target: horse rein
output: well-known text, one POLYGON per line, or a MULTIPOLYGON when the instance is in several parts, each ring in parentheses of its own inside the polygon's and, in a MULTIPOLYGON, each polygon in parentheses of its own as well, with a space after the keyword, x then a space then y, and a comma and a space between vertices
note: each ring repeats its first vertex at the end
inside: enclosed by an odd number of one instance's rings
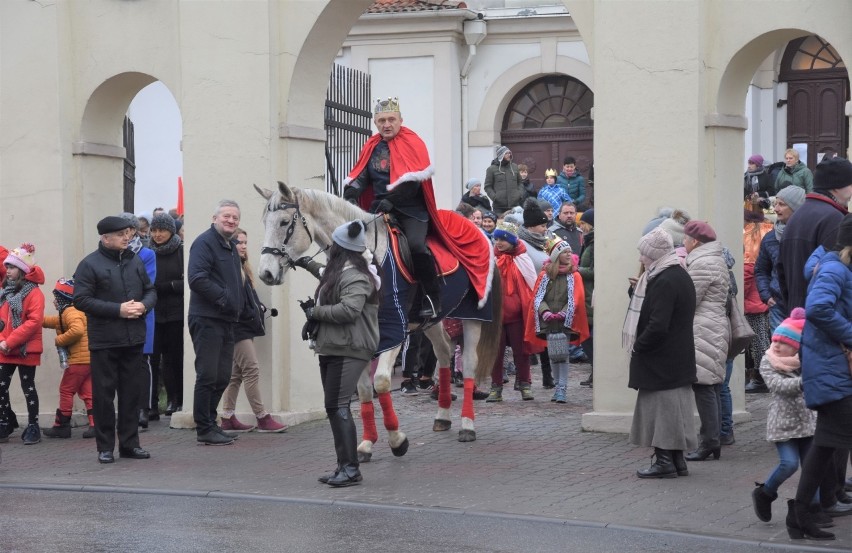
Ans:
POLYGON ((298 202, 294 203, 289 203, 283 202, 274 206, 270 205, 267 206, 267 211, 271 213, 280 210, 295 209, 295 218, 288 227, 283 241, 280 247, 274 247, 264 246, 261 250, 261 255, 266 254, 271 254, 281 258, 280 263, 289 265, 292 269, 296 266, 285 249, 294 232, 296 219, 299 219, 308 235, 310 242, 313 242, 313 238, 308 226, 306 218, 301 212, 298 202))

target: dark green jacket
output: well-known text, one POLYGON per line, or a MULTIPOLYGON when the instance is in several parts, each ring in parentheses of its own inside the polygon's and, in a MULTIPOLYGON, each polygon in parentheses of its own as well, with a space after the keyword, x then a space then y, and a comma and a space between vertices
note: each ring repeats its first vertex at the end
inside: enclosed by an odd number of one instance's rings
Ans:
POLYGON ((379 337, 378 314, 378 303, 369 303, 368 298, 373 294, 374 286, 369 277, 357 270, 349 268, 343 271, 339 280, 335 284, 334 303, 327 305, 317 304, 313 311, 313 316, 319 323, 315 344, 315 351, 321 355, 350 357, 365 360, 372 360, 378 346, 379 337))

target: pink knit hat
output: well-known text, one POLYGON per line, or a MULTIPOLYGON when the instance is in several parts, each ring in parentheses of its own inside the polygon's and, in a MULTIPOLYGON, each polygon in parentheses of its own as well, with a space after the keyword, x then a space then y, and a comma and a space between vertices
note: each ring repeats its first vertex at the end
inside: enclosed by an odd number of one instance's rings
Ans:
POLYGON ((11 250, 7 257, 2 263, 12 265, 20 269, 26 274, 30 272, 35 264, 34 258, 35 246, 28 243, 24 243, 18 248, 11 250))
POLYGON ((792 310, 790 317, 781 322, 775 330, 772 336, 772 341, 785 343, 793 347, 797 350, 801 347, 802 334, 806 316, 804 308, 798 307, 792 310))

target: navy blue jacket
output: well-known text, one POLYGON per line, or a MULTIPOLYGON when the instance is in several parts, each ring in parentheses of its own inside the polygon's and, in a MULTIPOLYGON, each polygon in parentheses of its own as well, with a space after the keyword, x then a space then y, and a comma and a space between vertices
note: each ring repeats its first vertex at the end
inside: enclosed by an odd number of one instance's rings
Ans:
POLYGON ((241 277, 241 263, 236 248, 237 243, 235 239, 227 240, 219 234, 212 224, 209 229, 197 237, 191 245, 187 273, 190 295, 188 315, 214 318, 237 323, 245 301, 241 277))
POLYGON ((153 309, 157 300, 156 291, 140 258, 130 250, 112 250, 99 243, 98 250, 85 257, 79 264, 74 274, 75 282, 73 302, 75 307, 86 314, 90 350, 94 351, 117 347, 143 346, 146 339, 146 318, 129 319, 120 317, 120 304, 133 299, 144 304, 148 313, 153 309))
POLYGON ((811 409, 852 396, 852 381, 847 360, 841 346, 852 349, 852 266, 845 265, 840 259, 837 252, 831 251, 821 257, 809 284, 806 303, 806 323, 804 327, 801 353, 802 359, 802 379, 806 405, 811 409))
POLYGON ((770 298, 774 298, 777 304, 783 309, 783 300, 778 279, 777 271, 775 266, 778 259, 780 248, 780 244, 777 238, 775 229, 765 234, 761 242, 757 259, 755 263, 754 270, 756 284, 760 298, 766 304, 770 298))

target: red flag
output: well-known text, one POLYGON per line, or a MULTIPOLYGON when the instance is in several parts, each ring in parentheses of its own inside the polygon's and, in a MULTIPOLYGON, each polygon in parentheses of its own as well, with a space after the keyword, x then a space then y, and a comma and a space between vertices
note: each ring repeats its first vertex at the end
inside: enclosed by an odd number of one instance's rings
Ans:
POLYGON ((178 178, 178 190, 177 211, 178 215, 183 216, 184 214, 184 193, 182 177, 180 175, 178 178))

